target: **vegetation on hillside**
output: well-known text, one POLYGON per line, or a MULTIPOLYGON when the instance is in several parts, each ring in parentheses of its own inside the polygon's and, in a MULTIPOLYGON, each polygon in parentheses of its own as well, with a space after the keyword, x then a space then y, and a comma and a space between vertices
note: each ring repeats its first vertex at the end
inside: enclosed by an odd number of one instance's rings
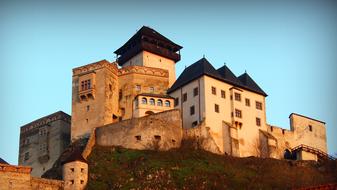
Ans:
POLYGON ((105 147, 95 146, 91 154, 88 159, 89 165, 89 178, 87 189, 103 190, 108 189, 289 189, 337 182, 337 161, 331 161, 323 163, 318 163, 311 161, 293 161, 251 157, 247 158, 237 158, 229 156, 223 156, 214 154, 200 150, 188 149, 180 149, 163 152, 159 151, 143 150, 133 150, 116 147, 105 147))

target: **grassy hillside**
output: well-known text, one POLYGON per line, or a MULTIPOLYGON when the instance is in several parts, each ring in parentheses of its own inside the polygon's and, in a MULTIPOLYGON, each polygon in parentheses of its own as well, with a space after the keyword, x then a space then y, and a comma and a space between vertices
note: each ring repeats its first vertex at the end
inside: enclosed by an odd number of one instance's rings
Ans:
POLYGON ((115 147, 102 147, 96 146, 88 159, 89 163, 89 179, 87 188, 97 190, 104 189, 289 189, 299 187, 316 185, 337 182, 337 166, 336 161, 333 161, 319 164, 311 161, 292 161, 256 158, 252 157, 248 158, 235 158, 228 156, 222 156, 209 153, 201 150, 181 149, 165 152, 132 150, 115 147))

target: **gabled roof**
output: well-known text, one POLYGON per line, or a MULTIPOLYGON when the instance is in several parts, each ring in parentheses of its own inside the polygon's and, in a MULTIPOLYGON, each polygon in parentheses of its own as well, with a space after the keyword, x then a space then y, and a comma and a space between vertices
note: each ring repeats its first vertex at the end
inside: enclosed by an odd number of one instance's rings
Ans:
POLYGON ((239 86, 241 83, 238 79, 229 68, 225 65, 224 66, 218 69, 217 70, 219 74, 220 74, 224 81, 225 81, 231 84, 239 86))
POLYGON ((153 38, 154 38, 163 42, 168 43, 174 46, 179 50, 182 48, 181 46, 173 42, 158 32, 151 28, 146 26, 142 26, 142 28, 135 33, 126 43, 114 52, 114 53, 118 55, 123 53, 125 47, 134 42, 139 42, 142 40, 142 36, 147 36, 153 38))
POLYGON ((88 162, 83 158, 81 149, 79 148, 74 148, 76 149, 72 150, 72 154, 71 152, 70 154, 64 161, 63 160, 61 164, 63 165, 64 164, 75 161, 80 161, 86 163, 88 162))
POLYGON ((202 58, 185 69, 179 77, 168 91, 168 93, 172 92, 181 87, 198 78, 204 75, 206 75, 216 79, 223 80, 221 76, 209 62, 206 58, 202 58))
POLYGON ((4 160, 1 158, 0 159, 0 164, 10 164, 8 163, 4 160))
POLYGON ((241 84, 241 86, 246 89, 257 93, 262 95, 267 96, 267 95, 256 83, 247 73, 245 73, 241 75, 237 78, 240 80, 241 84))

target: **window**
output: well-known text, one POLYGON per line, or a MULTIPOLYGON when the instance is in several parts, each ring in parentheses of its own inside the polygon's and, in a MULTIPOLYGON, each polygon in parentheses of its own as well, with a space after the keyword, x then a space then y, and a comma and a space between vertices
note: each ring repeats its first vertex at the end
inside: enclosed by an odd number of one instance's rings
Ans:
POLYGON ((161 136, 157 135, 154 136, 155 140, 161 140, 161 136))
POLYGON ((235 117, 240 118, 242 118, 242 111, 237 109, 235 109, 235 117))
POLYGON ((142 98, 142 104, 147 104, 147 99, 146 98, 142 98))
POLYGON ((89 111, 90 110, 90 106, 88 105, 87 104, 86 110, 89 111))
POLYGON ((216 95, 216 88, 212 86, 211 90, 212 88, 212 94, 216 95))
POLYGON ((215 112, 219 113, 219 105, 217 104, 214 105, 215 112))
POLYGON ((192 128, 197 126, 198 124, 197 120, 196 122, 195 120, 192 124, 192 128))
POLYGON ((193 89, 193 95, 196 96, 198 95, 198 87, 197 87, 193 89))
POLYGON ((187 93, 184 93, 183 96, 183 102, 187 101, 187 93))
POLYGON ((141 137, 142 136, 139 135, 135 136, 135 139, 138 141, 142 140, 141 139, 141 137))
POLYGON ((74 172, 74 168, 70 168, 71 172, 74 172))
POLYGON ((257 126, 261 126, 261 119, 260 118, 256 118, 256 124, 257 126))
POLYGON ((165 106, 168 107, 170 107, 170 101, 166 100, 165 102, 165 106))
POLYGON ((178 106, 179 104, 179 98, 177 98, 179 97, 175 98, 174 102, 174 106, 178 106))
POLYGON ((256 102, 256 109, 261 110, 262 110, 262 103, 257 101, 256 102))
POLYGON ((241 94, 237 93, 235 93, 234 96, 236 101, 241 101, 241 94))
POLYGON ((194 115, 195 113, 195 108, 196 107, 192 106, 190 108, 190 115, 194 115))
POLYGON ((80 183, 83 184, 84 182, 84 180, 80 180, 80 183))
POLYGON ((84 168, 81 168, 81 172, 83 173, 84 172, 84 168))
POLYGON ((150 105, 155 105, 155 101, 152 97, 149 101, 150 105))
POLYGON ((163 101, 160 99, 158 99, 157 102, 157 106, 163 106, 163 101))
POLYGON ((154 87, 149 87, 149 90, 152 94, 154 91, 154 87))
POLYGON ((271 128, 271 132, 273 132, 273 126, 271 126, 270 130, 271 128))
POLYGON ((221 98, 225 98, 225 91, 223 90, 221 90, 221 98))
POLYGON ((113 85, 109 84, 109 89, 111 93, 112 90, 112 86, 113 85))
POLYGON ((282 134, 285 134, 285 129, 282 129, 282 134))
POLYGON ((141 85, 137 85, 135 86, 136 90, 136 91, 140 91, 141 89, 141 85))
POLYGON ((85 90, 91 89, 91 80, 90 79, 88 80, 81 81, 81 89, 82 91, 85 90))
POLYGON ((24 159, 25 161, 29 159, 29 152, 26 152, 24 156, 24 159))
POLYGON ((313 126, 309 125, 309 131, 312 131, 312 127, 313 126))
POLYGON ((74 184, 74 180, 70 180, 70 183, 73 184, 74 184))
POLYGON ((248 106, 249 108, 250 104, 250 99, 246 98, 245 101, 246 106, 248 106))

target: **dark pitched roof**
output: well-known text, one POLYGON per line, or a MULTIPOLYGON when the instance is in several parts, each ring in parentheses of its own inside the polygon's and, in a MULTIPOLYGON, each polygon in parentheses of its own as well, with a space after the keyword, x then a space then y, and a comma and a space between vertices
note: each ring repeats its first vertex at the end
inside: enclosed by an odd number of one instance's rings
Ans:
POLYGON ((229 68, 225 65, 224 66, 218 69, 217 70, 219 74, 220 74, 224 81, 225 81, 231 84, 239 86, 241 83, 238 79, 229 68))
POLYGON ((264 96, 268 96, 267 95, 256 83, 247 73, 245 73, 241 75, 237 78, 239 79, 241 83, 241 87, 242 87, 248 90, 255 92, 264 96))
POLYGON ((206 75, 216 79, 223 80, 221 76, 214 67, 210 64, 206 58, 202 58, 188 67, 184 69, 184 71, 182 73, 168 91, 168 93, 172 92, 181 87, 198 78, 204 75, 206 75))
POLYGON ((119 54, 118 55, 123 53, 125 46, 127 46, 133 42, 139 42, 142 40, 142 36, 147 36, 170 44, 174 46, 179 50, 182 48, 181 46, 173 42, 150 27, 144 26, 139 30, 121 47, 114 52, 115 54, 119 54))
POLYGON ((0 159, 0 164, 10 164, 8 163, 4 160, 1 158, 0 159))
POLYGON ((76 161, 80 161, 86 163, 88 162, 83 158, 81 148, 75 148, 65 160, 61 162, 62 165, 70 162, 76 161))

